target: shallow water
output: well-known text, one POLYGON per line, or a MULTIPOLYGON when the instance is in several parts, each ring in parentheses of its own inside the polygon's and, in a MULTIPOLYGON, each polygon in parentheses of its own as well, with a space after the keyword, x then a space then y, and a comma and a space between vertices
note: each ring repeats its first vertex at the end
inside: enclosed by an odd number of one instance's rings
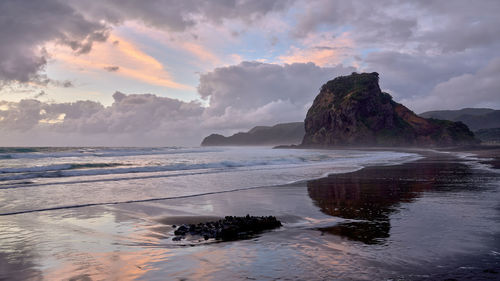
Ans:
POLYGON ((255 148, 80 148, 0 149, 0 180, 0 215, 72 207, 178 197, 281 184, 321 177, 328 173, 336 173, 356 170, 366 165, 381 164, 391 164, 415 159, 416 154, 395 152, 334 151, 320 150, 277 150, 256 147, 255 148))
MULTIPOLYGON (((124 280, 128 279, 151 280, 395 280, 443 280, 447 278, 462 280, 493 280, 499 278, 500 260, 500 184, 497 172, 484 169, 473 161, 441 155, 401 165, 369 167, 352 173, 336 174, 326 178, 279 186, 264 187, 190 197, 117 204, 107 204, 0 216, 0 279, 15 280, 124 280), (186 240, 179 242, 172 241, 173 229, 171 225, 186 222, 209 220, 226 215, 247 215, 277 215, 284 223, 284 227, 275 231, 266 232, 251 239, 229 242, 186 240)), ((249 178, 262 175, 246 171, 235 176, 250 174, 249 178)), ((222 176, 214 176, 214 182, 228 180, 222 176)), ((53 204, 50 200, 34 201, 38 204, 53 204)), ((327 164, 342 171, 345 167, 335 167, 340 162, 327 164)), ((95 187, 107 188, 108 185, 97 182, 95 187)), ((373 152, 353 152, 366 155, 373 152)), ((138 185, 144 190, 150 185, 138 185)), ((4 206, 2 212, 12 211, 4 206)), ((75 190, 79 185, 70 184, 75 190)), ((38 187, 18 189, 30 190, 38 187)))

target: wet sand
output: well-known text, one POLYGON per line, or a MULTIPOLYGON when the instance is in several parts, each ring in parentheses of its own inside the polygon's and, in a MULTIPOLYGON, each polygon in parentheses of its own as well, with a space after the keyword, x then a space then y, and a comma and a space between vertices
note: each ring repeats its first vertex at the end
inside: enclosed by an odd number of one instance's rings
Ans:
POLYGON ((500 169, 500 145, 476 145, 478 146, 473 146, 461 148, 451 149, 449 151, 468 153, 473 155, 481 159, 481 163, 486 164, 496 169, 500 169))
POLYGON ((368 167, 358 171, 290 185, 259 188, 187 198, 50 211, 0 217, 0 280, 40 280, 45 279, 88 280, 124 280, 131 279, 154 280, 446 280, 500 280, 500 179, 498 171, 485 169, 478 161, 457 157, 452 154, 420 151, 426 158, 401 165, 368 167), (190 240, 172 241, 174 224, 202 222, 227 215, 243 216, 247 214, 258 216, 269 215, 277 216, 285 225, 280 229, 263 233, 250 239, 228 242, 190 240))

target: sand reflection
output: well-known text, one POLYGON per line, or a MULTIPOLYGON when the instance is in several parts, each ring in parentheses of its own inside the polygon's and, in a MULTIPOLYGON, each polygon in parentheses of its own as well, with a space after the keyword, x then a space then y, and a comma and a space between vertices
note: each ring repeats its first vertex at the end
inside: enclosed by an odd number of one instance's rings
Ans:
POLYGON ((329 227, 319 229, 324 232, 369 244, 383 244, 390 235, 391 226, 390 221, 390 214, 398 210, 401 202, 411 202, 423 192, 428 190, 443 191, 450 191, 450 185, 455 189, 462 189, 467 188, 467 181, 470 170, 467 166, 459 163, 443 162, 422 160, 417 163, 410 163, 398 166, 384 167, 371 167, 353 173, 334 175, 327 178, 307 182, 308 194, 323 213, 333 216, 360 221, 342 223, 329 227))
POLYGON ((45 274, 45 278, 49 280, 135 280, 143 276, 154 269, 154 265, 159 262, 164 261, 169 257, 168 252, 164 249, 155 248, 138 251, 129 251, 98 253, 69 253, 62 264, 58 264, 55 268, 50 268, 45 274))

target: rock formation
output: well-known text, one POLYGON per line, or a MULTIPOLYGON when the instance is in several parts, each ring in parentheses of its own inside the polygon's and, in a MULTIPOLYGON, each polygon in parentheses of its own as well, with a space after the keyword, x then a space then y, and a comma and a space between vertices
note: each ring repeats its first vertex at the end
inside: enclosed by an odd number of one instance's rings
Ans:
POLYGON ((351 75, 338 77, 328 82, 322 86, 319 94, 308 111, 305 121, 305 135, 302 143, 302 147, 357 146, 449 146, 478 143, 473 134, 464 123, 433 119, 427 119, 420 117, 401 104, 395 102, 390 95, 381 91, 378 83, 379 77, 377 72, 371 73, 352 73, 351 75))
POLYGON ((248 215, 244 217, 239 217, 227 216, 223 219, 217 221, 195 224, 187 224, 179 226, 174 232, 174 241, 179 241, 183 239, 188 235, 202 237, 206 240, 211 238, 224 241, 242 239, 247 238, 267 230, 278 228, 282 226, 281 222, 274 216, 258 217, 248 215))

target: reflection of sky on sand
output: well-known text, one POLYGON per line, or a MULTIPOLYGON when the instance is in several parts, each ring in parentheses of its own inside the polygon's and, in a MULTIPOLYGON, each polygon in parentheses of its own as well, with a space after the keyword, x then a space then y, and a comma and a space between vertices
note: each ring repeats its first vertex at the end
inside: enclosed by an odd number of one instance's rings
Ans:
POLYGON ((53 269, 48 271, 45 277, 50 280, 78 280, 84 276, 88 276, 92 280, 129 280, 139 278, 151 270, 155 269, 154 264, 166 261, 169 253, 163 249, 146 249, 138 251, 124 251, 88 253, 76 253, 68 257, 66 262, 53 269))
MULTIPOLYGON (((154 263, 164 259, 168 252, 163 249, 140 249, 136 247, 127 245, 137 243, 137 233, 143 229, 133 221, 116 223, 114 213, 101 209, 97 211, 94 207, 95 212, 86 217, 81 213, 77 216, 71 216, 72 211, 40 213, 36 217, 30 214, 0 219, 2 231, 0 237, 2 244, 0 251, 10 259, 6 266, 13 265, 12 260, 21 263, 32 271, 43 272, 45 278, 51 280, 70 279, 74 277, 82 278, 86 276, 92 280, 102 280, 111 278, 116 280, 136 278, 144 274, 146 268, 154 263), (23 253, 23 251, 34 253, 30 254, 23 253), (20 255, 15 254, 20 251, 20 255)), ((13 268, 3 271, 10 274, 7 279, 17 278, 13 268)), ((25 267, 20 270, 25 271, 25 267)))
MULTIPOLYGON (((8 260, 2 274, 8 279, 14 279, 18 270, 48 279, 61 279, 92 280, 113 279, 117 280, 138 278, 164 280, 166 272, 171 276, 207 279, 211 276, 236 276, 251 275, 253 271, 267 266, 274 262, 281 264, 283 257, 283 251, 272 247, 283 248, 272 240, 263 245, 252 240, 232 243, 216 243, 203 246, 192 247, 170 241, 172 229, 169 225, 160 223, 165 216, 199 216, 203 213, 221 217, 227 214, 242 215, 249 213, 256 215, 276 214, 291 222, 296 221, 298 216, 319 218, 324 217, 307 197, 304 187, 276 187, 282 191, 267 189, 245 192, 238 196, 231 193, 194 199, 167 200, 162 202, 149 202, 111 206, 99 206, 25 214, 0 218, 1 229, 0 238, 2 242, 0 249, 1 256, 8 260)), ((288 254, 293 255, 296 250, 286 247, 288 254)))

